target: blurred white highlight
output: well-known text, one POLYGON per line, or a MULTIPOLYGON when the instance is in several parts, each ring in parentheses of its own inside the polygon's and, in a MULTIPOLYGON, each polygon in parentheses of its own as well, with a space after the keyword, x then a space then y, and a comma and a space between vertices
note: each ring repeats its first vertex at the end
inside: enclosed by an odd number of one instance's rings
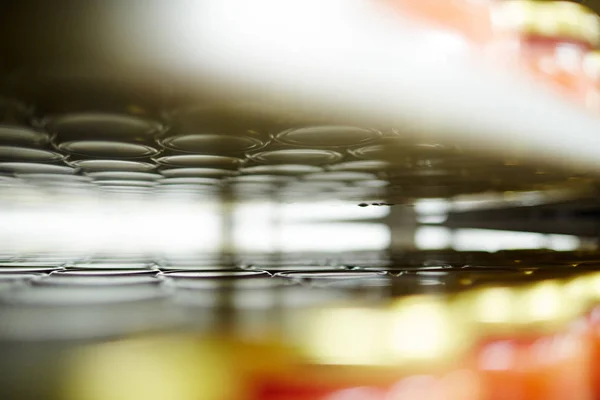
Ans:
MULTIPOLYGON (((186 198, 125 201, 106 198, 101 200, 88 198, 49 198, 41 202, 10 203, 0 209, 0 254, 11 253, 18 255, 38 253, 60 253, 88 255, 98 252, 107 252, 114 255, 131 253, 150 254, 173 254, 177 255, 220 251, 222 244, 223 207, 216 201, 201 201, 186 198)), ((265 203, 242 203, 233 208, 232 242, 235 250, 247 252, 294 251, 329 251, 384 250, 390 245, 390 232, 386 225, 375 221, 389 212, 383 207, 359 208, 353 203, 340 203, 282 204, 265 203), (360 222, 364 217, 373 222, 360 222)))

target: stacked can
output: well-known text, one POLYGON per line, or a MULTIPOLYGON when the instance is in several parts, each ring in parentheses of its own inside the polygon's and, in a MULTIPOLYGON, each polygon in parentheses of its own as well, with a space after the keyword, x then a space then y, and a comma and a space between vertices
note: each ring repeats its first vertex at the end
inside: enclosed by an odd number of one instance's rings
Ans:
MULTIPOLYGON (((51 393, 58 398, 89 400, 104 398, 156 399, 174 395, 182 399, 298 400, 373 399, 435 399, 468 400, 600 398, 600 264, 597 252, 562 252, 522 250, 493 253, 409 252, 378 260, 366 257, 364 262, 324 264, 286 260, 290 264, 234 262, 230 265, 177 269, 176 265, 97 259, 68 264, 58 264, 11 261, 0 266, 0 312, 7 323, 0 324, 0 344, 13 350, 16 343, 34 349, 60 345, 60 353, 47 352, 57 367, 52 373, 43 368, 30 369, 28 373, 47 373, 55 386, 40 386, 35 393, 51 393)), ((8 377, 24 368, 14 364, 8 377)))

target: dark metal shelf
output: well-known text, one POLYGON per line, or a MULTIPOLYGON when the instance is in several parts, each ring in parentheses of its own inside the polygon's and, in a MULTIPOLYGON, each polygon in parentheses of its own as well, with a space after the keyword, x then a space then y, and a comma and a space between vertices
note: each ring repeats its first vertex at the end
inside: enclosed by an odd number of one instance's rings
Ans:
POLYGON ((496 208, 492 210, 479 210, 450 213, 444 225, 450 228, 472 228, 506 230, 575 235, 585 237, 600 237, 600 200, 591 198, 552 204, 533 206, 522 206, 507 208, 496 208))

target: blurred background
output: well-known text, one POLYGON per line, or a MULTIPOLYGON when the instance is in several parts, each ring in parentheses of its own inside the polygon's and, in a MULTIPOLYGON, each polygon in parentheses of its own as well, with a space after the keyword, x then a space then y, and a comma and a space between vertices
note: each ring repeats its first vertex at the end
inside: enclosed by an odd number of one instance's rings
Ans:
POLYGON ((46 2, 25 1, 0 3, 0 397, 4 399, 359 400, 416 399, 441 400, 600 399, 600 250, 600 120, 600 3, 532 0, 218 0, 46 2))

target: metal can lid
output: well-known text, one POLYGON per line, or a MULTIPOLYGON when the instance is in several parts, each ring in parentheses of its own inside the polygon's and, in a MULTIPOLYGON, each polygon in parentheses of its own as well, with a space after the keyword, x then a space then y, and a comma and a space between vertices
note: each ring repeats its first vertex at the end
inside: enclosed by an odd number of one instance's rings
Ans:
POLYGON ((318 269, 311 271, 290 271, 277 273, 275 276, 287 278, 294 280, 301 281, 335 280, 338 279, 358 279, 373 278, 380 277, 386 273, 382 271, 373 272, 371 271, 352 271, 340 269, 332 269, 328 270, 318 269))
POLYGON ((322 172, 322 168, 317 166, 297 164, 279 164, 277 165, 258 165, 241 168, 239 172, 246 175, 264 175, 262 174, 273 175, 296 176, 322 172))
POLYGON ((223 135, 217 134, 203 133, 201 134, 181 134, 169 135, 159 141, 159 144, 168 149, 185 153, 222 155, 237 154, 257 149, 264 145, 263 141, 251 136, 223 135))
POLYGON ((128 159, 143 158, 152 156, 158 153, 157 149, 148 145, 142 144, 116 141, 100 140, 75 140, 73 141, 62 142, 57 145, 58 149, 67 153, 89 157, 112 158, 110 157, 128 159))
POLYGON ((228 169, 214 168, 201 168, 173 168, 163 169, 159 172, 165 177, 170 178, 220 178, 229 177, 237 175, 237 172, 228 169))
POLYGON ((359 127, 347 126, 324 125, 322 126, 310 126, 288 129, 274 135, 274 139, 279 142, 285 144, 312 147, 340 147, 364 144, 380 137, 383 134, 378 130, 359 127))
POLYGON ((13 145, 32 146, 36 147, 43 146, 49 143, 50 139, 50 135, 45 132, 38 131, 25 127, 14 125, 0 125, 0 143, 4 144, 13 145))
POLYGON ((107 180, 144 180, 153 181, 162 178, 162 175, 153 173, 146 172, 126 171, 101 171, 99 172, 92 172, 86 173, 86 175, 96 181, 107 180))
POLYGON ((188 270, 170 271, 162 272, 161 275, 171 279, 191 280, 200 279, 229 279, 248 278, 269 277, 267 273, 260 271, 250 271, 238 269, 230 269, 228 270, 188 270))
POLYGON ((92 260, 89 262, 81 262, 73 264, 69 269, 70 272, 75 271, 84 271, 88 270, 93 271, 103 270, 108 271, 119 271, 117 270, 125 271, 140 270, 144 269, 152 272, 154 265, 151 263, 134 261, 125 259, 123 260, 92 260))
POLYGON ((0 146, 0 161, 32 162, 37 163, 49 163, 62 161, 65 157, 63 155, 52 151, 27 147, 9 146, 0 146))
POLYGON ((332 164, 342 159, 343 157, 341 153, 332 150, 318 149, 308 149, 289 148, 285 149, 269 150, 249 154, 248 157, 257 162, 267 164, 290 164, 313 165, 317 166, 321 165, 332 164))
POLYGON ((104 272, 104 274, 86 275, 77 275, 58 273, 54 273, 35 280, 33 284, 37 286, 53 286, 76 287, 105 287, 122 286, 155 285, 161 285, 161 280, 152 275, 129 274, 122 274, 122 275, 104 272))
POLYGON ((243 160, 236 157, 213 155, 195 155, 188 154, 184 155, 169 155, 161 157, 156 160, 159 164, 171 167, 196 168, 212 168, 233 169, 237 169, 243 160))
POLYGON ((105 159, 82 159, 70 161, 70 164, 87 172, 121 171, 138 172, 146 172, 154 170, 155 166, 150 163, 139 161, 127 160, 105 159))
MULTIPOLYGON (((311 272, 322 270, 328 271, 333 268, 330 266, 323 266, 307 264, 304 263, 300 264, 291 264, 286 262, 274 263, 266 263, 262 262, 260 263, 252 264, 245 267, 245 268, 250 270, 267 271, 272 273, 289 272, 311 272)), ((346 268, 342 266, 337 267, 333 269, 346 270, 346 268)))

